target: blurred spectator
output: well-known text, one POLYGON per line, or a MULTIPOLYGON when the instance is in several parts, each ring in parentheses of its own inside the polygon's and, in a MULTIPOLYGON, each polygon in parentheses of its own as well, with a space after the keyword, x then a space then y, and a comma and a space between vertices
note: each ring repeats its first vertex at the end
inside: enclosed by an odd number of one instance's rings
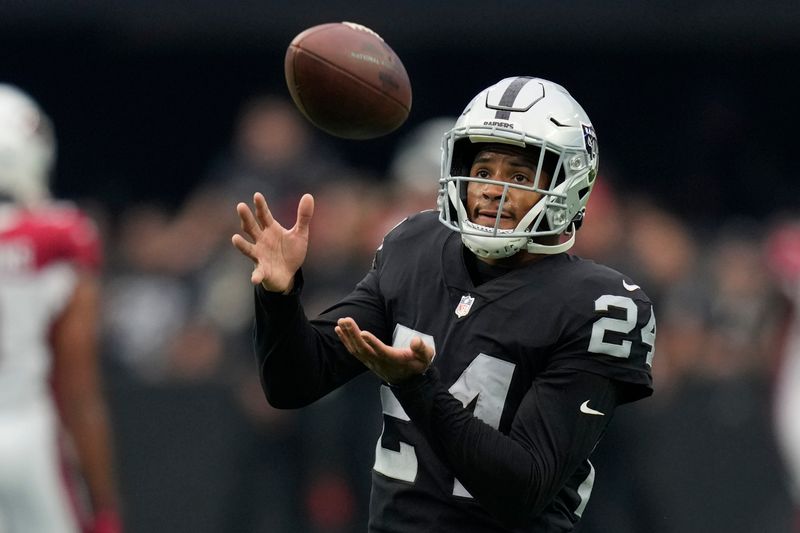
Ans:
POLYGON ((290 101, 274 95, 257 95, 243 105, 236 122, 231 145, 212 165, 204 185, 226 196, 228 208, 241 198, 249 198, 254 191, 261 191, 276 207, 276 214, 281 215, 280 205, 287 204, 293 207, 301 194, 314 189, 316 185, 337 179, 344 165, 329 144, 320 141, 308 123, 290 101))
POLYGON ((372 180, 360 177, 353 172, 314 188, 315 214, 311 227, 315 245, 308 250, 307 266, 303 269, 309 272, 304 303, 313 312, 320 312, 330 303, 331 298, 348 293, 361 279, 363 269, 369 267, 382 236, 376 237, 373 233, 375 227, 383 224, 388 212, 392 211, 394 197, 388 195, 372 180))
POLYGON ((49 200, 48 178, 55 155, 55 138, 48 118, 33 100, 14 86, 2 84, 0 88, 0 519, 0 530, 10 533, 38 532, 59 533, 117 533, 122 531, 113 461, 112 440, 98 362, 98 336, 102 245, 95 224, 76 206, 49 200), (84 487, 88 501, 82 501, 84 487))
POLYGON ((750 224, 729 222, 718 230, 715 244, 711 249, 708 264, 711 295, 709 306, 709 334, 704 365, 710 373, 726 375, 750 374, 760 379, 768 375, 776 358, 774 341, 778 335, 781 316, 781 302, 775 281, 770 275, 769 266, 763 254, 761 237, 750 224))
POLYGON ((443 116, 429 119, 418 125, 401 140, 394 153, 389 168, 390 184, 395 192, 396 200, 409 215, 426 209, 435 209, 441 175, 442 159, 442 140, 445 133, 453 128, 458 117, 443 116))
POLYGON ((596 182, 586 209, 584 221, 579 231, 573 250, 574 254, 597 261, 622 267, 627 266, 625 259, 626 250, 620 247, 620 236, 624 229, 624 213, 620 205, 620 200, 612 184, 610 184, 605 174, 601 174, 596 182))
POLYGON ((174 256, 161 246, 159 239, 169 222, 165 211, 154 206, 132 206, 121 215, 116 240, 116 248, 108 278, 104 306, 106 310, 104 328, 108 354, 124 366, 134 378, 150 382, 160 382, 167 379, 169 362, 165 356, 166 347, 187 320, 191 305, 191 292, 180 272, 166 263, 173 261, 174 256))
POLYGON ((382 189, 384 193, 380 211, 369 226, 368 238, 370 242, 380 243, 386 233, 408 216, 429 209, 438 209, 437 200, 441 170, 442 136, 454 126, 457 117, 442 116, 423 121, 403 137, 394 151, 382 189))

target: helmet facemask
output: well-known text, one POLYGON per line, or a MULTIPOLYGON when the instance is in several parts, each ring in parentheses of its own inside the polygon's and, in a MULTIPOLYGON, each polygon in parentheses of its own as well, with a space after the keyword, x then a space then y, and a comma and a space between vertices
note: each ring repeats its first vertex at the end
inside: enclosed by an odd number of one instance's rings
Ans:
MULTIPOLYGON (((551 141, 544 135, 538 136, 517 127, 505 127, 492 120, 486 126, 481 123, 486 107, 493 108, 480 100, 491 88, 474 99, 452 130, 446 133, 443 140, 442 177, 440 181, 439 202, 440 221, 452 230, 459 232, 465 245, 478 256, 488 258, 509 257, 523 250, 530 253, 551 254, 563 252, 571 247, 597 174, 596 139, 587 117, 575 127, 566 126, 556 120, 545 125, 545 130, 554 129, 561 135, 568 129, 580 132, 584 139, 572 146, 551 141), (469 175, 474 156, 488 143, 512 145, 526 149, 538 162, 532 185, 501 183, 469 175), (503 187, 494 226, 483 226, 470 221, 466 205, 467 186, 471 183, 488 183, 503 187), (502 208, 512 188, 538 193, 542 198, 523 215, 515 229, 500 228, 502 208), (569 240, 556 244, 546 244, 558 235, 567 235, 569 240), (547 184, 545 172, 553 177, 547 184), (478 108, 478 113, 472 113, 474 107, 478 108), (478 115, 476 120, 470 115, 478 115)), ((524 120, 506 123, 508 126, 525 125, 524 120)), ((537 82, 551 83, 543 80, 530 80, 537 82)), ((545 98, 539 105, 547 103, 545 98)))

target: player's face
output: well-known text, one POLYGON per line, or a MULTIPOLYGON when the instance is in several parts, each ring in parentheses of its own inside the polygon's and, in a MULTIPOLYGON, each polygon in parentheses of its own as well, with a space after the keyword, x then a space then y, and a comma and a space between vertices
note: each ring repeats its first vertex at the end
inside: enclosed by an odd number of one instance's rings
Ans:
MULTIPOLYGON (((494 227, 505 183, 533 187, 539 157, 518 147, 493 144, 483 149, 476 155, 470 170, 470 176, 492 180, 492 184, 472 182, 467 185, 467 211, 471 222, 488 227, 494 227)), ((541 198, 542 194, 532 191, 509 187, 500 215, 500 229, 515 229, 522 218, 541 198)), ((538 185, 540 189, 548 187, 551 177, 543 171, 538 185)))

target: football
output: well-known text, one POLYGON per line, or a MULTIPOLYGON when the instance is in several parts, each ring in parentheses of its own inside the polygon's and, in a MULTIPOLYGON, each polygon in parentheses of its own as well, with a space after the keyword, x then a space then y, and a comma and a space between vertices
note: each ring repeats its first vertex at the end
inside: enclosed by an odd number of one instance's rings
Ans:
POLYGON ((349 22, 320 24, 301 32, 291 42, 285 55, 285 75, 288 88, 294 103, 306 118, 317 127, 331 135, 347 139, 362 140, 383 136, 399 128, 406 120, 410 112, 412 97, 411 85, 405 67, 396 53, 377 33, 362 25, 349 22))

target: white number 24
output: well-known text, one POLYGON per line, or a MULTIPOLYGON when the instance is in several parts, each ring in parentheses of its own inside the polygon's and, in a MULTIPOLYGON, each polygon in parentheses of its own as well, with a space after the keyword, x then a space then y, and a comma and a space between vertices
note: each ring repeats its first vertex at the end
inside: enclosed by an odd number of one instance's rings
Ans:
MULTIPOLYGON (((472 362, 450 388, 449 392, 465 406, 475 402, 473 414, 494 428, 498 427, 515 368, 514 364, 486 354, 481 353, 472 362)), ((412 446, 400 440, 398 452, 383 447, 382 442, 386 428, 384 424, 384 431, 377 441, 374 470, 388 477, 413 483, 417 475, 418 465, 416 452, 412 446)), ((410 419, 390 389, 384 385, 380 389, 383 413, 394 419, 392 423, 409 423, 410 419)), ((410 329, 399 324, 394 331, 393 346, 407 346, 413 336, 420 336, 435 349, 434 337, 410 329)), ((452 493, 457 496, 471 497, 459 480, 454 479, 452 493)))
MULTIPOLYGON (((611 306, 625 311, 625 318, 601 317, 593 325, 588 351, 593 353, 604 354, 625 359, 631 356, 631 340, 623 340, 618 343, 609 342, 605 340, 605 333, 609 331, 627 335, 635 328, 638 320, 638 309, 634 301, 630 297, 613 295, 604 295, 595 300, 595 311, 608 311, 611 306)), ((649 347, 646 357, 646 364, 651 367, 654 354, 654 348, 656 333, 656 319, 651 307, 650 319, 641 330, 640 334, 641 342, 649 347)))

